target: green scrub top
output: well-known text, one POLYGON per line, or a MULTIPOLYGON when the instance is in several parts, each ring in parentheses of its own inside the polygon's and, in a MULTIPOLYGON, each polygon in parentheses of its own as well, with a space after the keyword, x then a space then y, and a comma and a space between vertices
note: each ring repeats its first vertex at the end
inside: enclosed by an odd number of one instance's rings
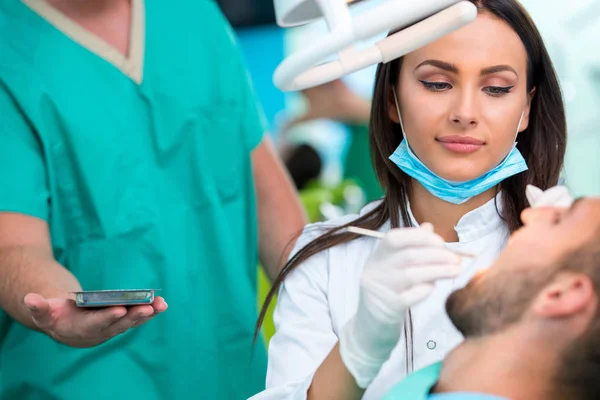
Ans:
POLYGON ((264 388, 266 365, 265 350, 258 345, 251 358, 253 329, 256 319, 257 218, 250 152, 261 142, 264 125, 233 33, 215 3, 207 0, 133 1, 132 32, 129 59, 40 1, 0 1, 0 210, 30 215, 48 221, 55 258, 78 278, 84 289, 159 288, 169 305, 168 311, 140 327, 91 349, 71 349, 0 314, 0 398, 25 400, 138 399, 244 399, 264 388))
POLYGON ((430 393, 438 381, 443 364, 439 362, 428 367, 422 369, 408 376, 388 393, 383 400, 510 400, 506 398, 482 393, 472 392, 458 392, 430 393))
POLYGON ((409 375, 401 382, 394 387, 384 398, 384 400, 428 400, 430 397, 430 392, 438 381, 440 372, 443 364, 440 362, 419 370, 414 373, 409 375))

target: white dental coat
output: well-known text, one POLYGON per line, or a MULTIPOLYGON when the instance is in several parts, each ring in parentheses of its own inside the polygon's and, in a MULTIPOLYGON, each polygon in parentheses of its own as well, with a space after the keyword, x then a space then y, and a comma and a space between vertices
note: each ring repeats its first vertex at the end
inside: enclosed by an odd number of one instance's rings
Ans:
MULTIPOLYGON (((266 390, 254 396, 252 400, 292 400, 306 399, 306 394, 316 370, 337 342, 341 329, 357 310, 359 291, 359 280, 366 260, 377 244, 378 238, 362 237, 348 243, 335 247, 311 257, 290 274, 282 285, 274 315, 276 333, 270 342, 268 354, 269 360, 266 384, 266 390)), ((463 273, 458 278, 439 281, 432 295, 412 309, 414 333, 414 371, 439 361, 463 339, 446 315, 445 302, 450 293, 466 284, 477 271, 489 267, 506 243, 509 235, 507 227, 498 214, 495 203, 493 199, 481 207, 463 216, 455 228, 460 242, 446 244, 450 248, 460 249, 476 254, 476 258, 463 260, 463 273)), ((370 400, 379 399, 405 377, 407 373, 405 343, 403 337, 365 393, 363 399, 370 400)), ((325 227, 344 224, 356 219, 358 215, 350 215, 322 224, 309 225, 296 244, 295 252, 324 231, 325 227)), ((361 210, 362 215, 373 209, 376 204, 372 203, 361 210)), ((382 232, 389 231, 389 223, 380 228, 382 232)), ((499 195, 496 202, 501 210, 501 203, 499 195)), ((411 214, 414 227, 418 225, 411 214)))

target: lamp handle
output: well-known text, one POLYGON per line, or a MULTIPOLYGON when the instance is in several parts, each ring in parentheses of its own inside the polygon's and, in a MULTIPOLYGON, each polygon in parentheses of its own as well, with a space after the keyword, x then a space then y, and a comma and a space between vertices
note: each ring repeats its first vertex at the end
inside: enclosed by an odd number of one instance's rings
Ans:
MULTIPOLYGON (((292 54, 280 63, 274 74, 273 81, 278 88, 284 91, 302 90, 329 82, 356 71, 381 62, 387 63, 431 42, 473 21, 478 13, 476 8, 470 1, 442 0, 414 0, 411 8, 400 7, 398 2, 390 1, 353 19, 351 29, 334 29, 318 41, 292 54), (355 42, 368 39, 380 33, 395 30, 420 20, 421 21, 392 35, 361 51, 356 51, 352 46, 355 42), (318 65, 321 61, 337 53, 340 59, 318 65), (451 3, 456 3, 440 11, 440 6, 447 6, 451 3)), ((328 0, 321 0, 319 4, 325 4, 328 0)))

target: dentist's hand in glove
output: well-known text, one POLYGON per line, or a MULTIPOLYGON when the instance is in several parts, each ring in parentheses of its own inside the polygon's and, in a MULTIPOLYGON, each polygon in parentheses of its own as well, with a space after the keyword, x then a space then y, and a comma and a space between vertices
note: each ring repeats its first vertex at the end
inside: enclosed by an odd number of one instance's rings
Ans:
POLYGON ((569 191, 565 186, 554 186, 544 191, 533 185, 527 185, 526 191, 526 195, 531 207, 535 208, 544 207, 563 207, 567 208, 570 207, 574 200, 569 191))
POLYGON ((369 258, 364 269, 360 286, 360 295, 357 313, 342 330, 339 340, 340 355, 344 364, 360 388, 366 388, 375 377, 382 365, 388 358, 400 339, 405 316, 409 308, 423 300, 433 292, 436 280, 457 277, 461 271, 461 258, 446 248, 444 240, 434 232, 431 224, 424 224, 419 228, 404 228, 392 230, 383 238, 369 258))

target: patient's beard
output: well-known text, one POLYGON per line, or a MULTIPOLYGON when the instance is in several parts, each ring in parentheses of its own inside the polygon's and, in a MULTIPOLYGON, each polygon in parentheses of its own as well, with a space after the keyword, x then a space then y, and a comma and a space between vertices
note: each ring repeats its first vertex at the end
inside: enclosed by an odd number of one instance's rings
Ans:
POLYGON ((555 273, 548 271, 542 272, 538 270, 509 270, 497 272, 492 270, 483 275, 480 279, 473 280, 466 287, 451 294, 446 303, 446 308, 448 315, 458 330, 467 338, 493 334, 505 329, 520 320, 535 297, 552 278, 555 273))

